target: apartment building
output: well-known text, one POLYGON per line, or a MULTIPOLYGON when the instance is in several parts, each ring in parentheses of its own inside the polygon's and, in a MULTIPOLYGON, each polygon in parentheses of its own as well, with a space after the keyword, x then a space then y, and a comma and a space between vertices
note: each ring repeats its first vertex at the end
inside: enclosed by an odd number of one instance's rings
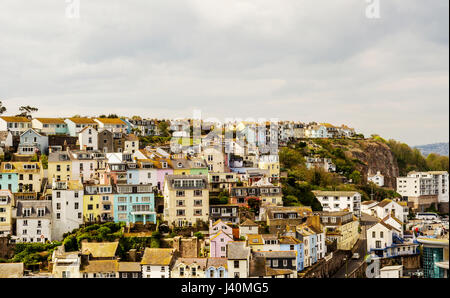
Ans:
POLYGON ((405 177, 397 177, 397 191, 403 198, 407 199, 409 204, 415 209, 422 211, 432 204, 441 203, 449 203, 449 176, 447 171, 430 171, 428 172, 411 172, 405 177))
POLYGON ((199 221, 207 222, 209 217, 209 193, 207 176, 203 175, 167 175, 164 186, 164 219, 168 222, 170 226, 190 226, 199 221))

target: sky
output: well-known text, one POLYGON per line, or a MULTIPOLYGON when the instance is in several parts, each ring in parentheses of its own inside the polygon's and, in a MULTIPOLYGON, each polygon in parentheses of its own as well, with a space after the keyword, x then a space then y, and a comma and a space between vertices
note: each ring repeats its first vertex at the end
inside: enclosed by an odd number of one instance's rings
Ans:
POLYGON ((375 134, 405 142, 412 146, 449 140, 449 1, 443 0, 319 0, 95 0, 2 0, 0 4, 0 100, 7 109, 6 115, 16 115, 21 105, 32 105, 40 110, 32 116, 51 117, 68 117, 76 114, 94 116, 112 113, 119 115, 164 118, 193 117, 193 110, 201 110, 203 119, 269 119, 325 122, 337 125, 346 124, 367 135, 375 134))

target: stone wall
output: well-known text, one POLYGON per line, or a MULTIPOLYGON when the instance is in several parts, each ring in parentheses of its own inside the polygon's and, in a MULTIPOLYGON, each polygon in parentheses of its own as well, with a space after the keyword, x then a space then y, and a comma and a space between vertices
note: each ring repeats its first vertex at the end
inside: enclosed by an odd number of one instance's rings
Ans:
POLYGON ((0 258, 7 259, 12 258, 14 254, 15 245, 10 243, 9 242, 7 237, 0 237, 0 258))
POLYGON ((306 278, 329 278, 337 272, 341 267, 345 265, 345 260, 344 262, 345 257, 349 258, 351 255, 351 253, 347 251, 342 251, 338 250, 340 251, 333 252, 333 255, 330 259, 326 258, 322 259, 314 265, 312 269, 307 272, 303 277, 306 278))

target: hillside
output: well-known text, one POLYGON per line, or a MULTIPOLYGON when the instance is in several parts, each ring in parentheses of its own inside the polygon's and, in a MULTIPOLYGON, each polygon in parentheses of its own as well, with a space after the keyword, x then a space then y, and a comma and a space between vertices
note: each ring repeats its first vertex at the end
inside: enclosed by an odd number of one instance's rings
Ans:
POLYGON ((437 155, 449 156, 449 143, 447 142, 445 143, 439 143, 429 144, 417 146, 413 147, 419 149, 424 156, 427 156, 432 153, 439 154, 437 155))
POLYGON ((387 141, 378 136, 374 136, 369 139, 306 139, 290 143, 280 149, 280 158, 281 170, 287 172, 287 178, 283 184, 284 204, 289 205, 305 205, 312 206, 314 210, 320 210, 320 203, 318 206, 310 191, 315 189, 328 190, 358 190, 362 195, 364 200, 368 200, 373 192, 375 201, 400 196, 395 192, 396 182, 396 177, 404 176, 411 171, 448 170, 449 166, 448 157, 431 154, 426 158, 416 149, 411 148, 406 144, 391 140, 387 141), (331 173, 320 168, 306 169, 305 156, 311 156, 323 158, 330 158, 336 166, 336 173, 331 173), (367 177, 380 171, 385 177, 385 187, 379 187, 367 183, 367 177), (352 182, 345 184, 345 179, 352 182))

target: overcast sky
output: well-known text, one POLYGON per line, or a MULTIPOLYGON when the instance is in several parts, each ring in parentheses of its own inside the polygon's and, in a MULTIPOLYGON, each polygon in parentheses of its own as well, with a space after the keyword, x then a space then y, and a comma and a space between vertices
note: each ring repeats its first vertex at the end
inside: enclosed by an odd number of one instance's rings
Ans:
POLYGON ((315 121, 349 125, 368 135, 374 133, 415 145, 449 140, 449 0, 380 0, 380 19, 366 18, 367 1, 363 0, 135 0, 80 0, 80 18, 69 18, 66 12, 68 5, 65 0, 0 0, 0 98, 8 110, 5 115, 16 114, 20 105, 31 105, 39 108, 38 116, 96 115, 114 113, 126 116, 161 117, 166 118, 191 117, 194 109, 201 109, 203 118, 276 118, 283 120, 315 121))

